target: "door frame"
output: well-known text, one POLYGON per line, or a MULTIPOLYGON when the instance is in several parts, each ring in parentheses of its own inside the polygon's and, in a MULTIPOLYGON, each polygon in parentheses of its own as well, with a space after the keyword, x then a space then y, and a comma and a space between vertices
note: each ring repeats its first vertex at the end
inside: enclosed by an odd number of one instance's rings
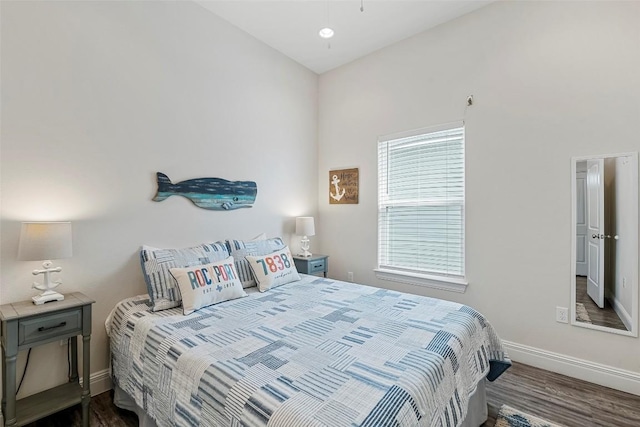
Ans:
MULTIPOLYGON (((640 282, 638 284, 638 244, 635 245, 635 253, 631 257, 634 289, 632 294, 633 306, 631 315, 633 320, 631 331, 622 330, 576 321, 576 219, 576 166, 577 162, 602 158, 603 159, 615 157, 630 157, 631 161, 635 164, 633 181, 638 185, 638 152, 626 152, 620 153, 584 156, 576 156, 571 158, 571 171, 570 175, 571 181, 571 194, 570 199, 571 205, 570 234, 571 244, 570 249, 571 253, 570 272, 570 299, 571 303, 570 310, 570 323, 576 326, 628 336, 634 337, 638 337, 638 302, 640 282)), ((638 227, 638 193, 637 191, 630 195, 633 199, 631 204, 633 207, 632 217, 636 218, 636 232, 638 227)))

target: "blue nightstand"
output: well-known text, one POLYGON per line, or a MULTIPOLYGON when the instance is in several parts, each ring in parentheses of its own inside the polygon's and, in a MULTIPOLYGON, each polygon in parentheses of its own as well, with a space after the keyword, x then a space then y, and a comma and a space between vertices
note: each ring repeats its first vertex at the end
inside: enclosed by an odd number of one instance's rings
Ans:
POLYGON ((296 268, 299 273, 308 274, 314 274, 322 272, 324 277, 327 278, 328 266, 328 255, 315 254, 310 257, 302 257, 297 255, 293 256, 296 268))

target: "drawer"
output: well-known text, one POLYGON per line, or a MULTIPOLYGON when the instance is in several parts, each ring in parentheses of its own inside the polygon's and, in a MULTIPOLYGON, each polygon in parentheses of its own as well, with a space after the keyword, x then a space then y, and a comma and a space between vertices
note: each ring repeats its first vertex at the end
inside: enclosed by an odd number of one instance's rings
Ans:
POLYGON ((71 310, 44 315, 19 321, 18 330, 18 346, 48 340, 59 336, 63 336, 75 332, 81 333, 82 327, 82 308, 77 308, 71 310))
POLYGON ((323 272, 325 269, 326 263, 326 259, 322 259, 318 260, 314 260, 309 262, 309 274, 315 273, 318 272, 323 272))

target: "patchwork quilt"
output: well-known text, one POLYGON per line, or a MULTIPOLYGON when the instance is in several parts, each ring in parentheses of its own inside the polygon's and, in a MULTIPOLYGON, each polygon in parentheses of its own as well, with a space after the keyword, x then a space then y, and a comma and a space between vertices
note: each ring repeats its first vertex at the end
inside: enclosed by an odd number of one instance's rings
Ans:
POLYGON ((117 305, 106 324, 111 341, 113 381, 127 393, 161 426, 331 426, 458 426, 465 417, 470 396, 484 377, 494 378, 509 366, 510 362, 495 331, 482 315, 470 307, 456 303, 311 276, 301 275, 303 279, 262 293, 252 292, 249 296, 205 308, 184 317, 180 307, 153 313, 147 296, 126 299, 117 305))

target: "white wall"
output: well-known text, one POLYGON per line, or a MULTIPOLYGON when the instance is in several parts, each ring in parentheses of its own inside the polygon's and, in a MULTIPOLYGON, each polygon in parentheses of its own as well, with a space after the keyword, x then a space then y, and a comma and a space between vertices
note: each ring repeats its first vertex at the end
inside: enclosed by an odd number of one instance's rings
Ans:
MULTIPOLYGON (((74 235, 74 257, 54 263, 63 267, 61 292, 81 291, 98 301, 94 304, 91 372, 108 368, 108 344, 103 321, 119 299, 146 292, 136 252, 141 243, 174 248, 230 237, 250 238, 261 232, 288 238, 293 231, 293 216, 317 213, 317 76, 192 2, 0 2, 1 23, 1 216, 2 238, 0 301, 4 303, 26 299, 36 294, 30 287, 33 278, 29 272, 41 263, 15 261, 21 220, 72 220, 74 235), (155 172, 164 171, 174 182, 202 176, 257 181, 258 195, 254 208, 227 212, 208 211, 197 208, 184 198, 174 196, 160 203, 151 201, 156 191, 155 172)), ((66 373, 65 349, 56 343, 34 349, 21 396, 62 382, 66 373)), ((20 375, 24 361, 24 353, 17 362, 20 375)))
POLYGON ((640 141, 635 124, 640 117, 640 2, 499 2, 386 48, 320 76, 319 164, 318 175, 321 251, 330 255, 330 276, 343 279, 350 270, 359 282, 468 303, 487 315, 503 339, 530 347, 640 374, 639 340, 555 322, 556 306, 569 307, 571 259, 571 157, 639 150, 640 141), (376 280, 377 162, 376 140, 378 136, 460 120, 469 94, 475 95, 475 104, 466 112, 466 267, 470 284, 463 294, 376 280), (327 204, 326 171, 343 166, 360 167, 360 204, 347 206, 327 204))

